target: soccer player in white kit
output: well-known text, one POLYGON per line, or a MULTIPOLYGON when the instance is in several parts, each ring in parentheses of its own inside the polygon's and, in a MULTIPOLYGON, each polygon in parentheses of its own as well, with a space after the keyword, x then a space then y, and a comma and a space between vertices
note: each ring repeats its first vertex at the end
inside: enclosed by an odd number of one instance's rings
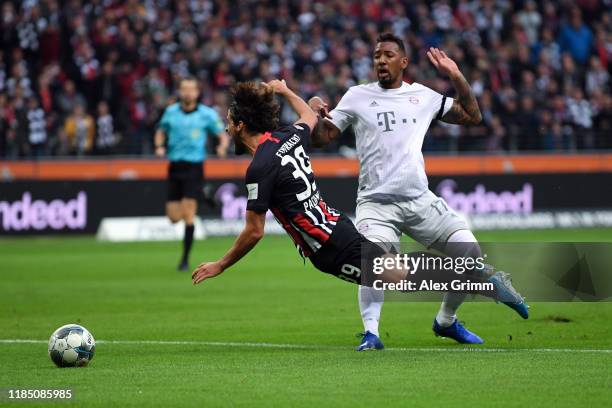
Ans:
MULTIPOLYGON (((373 83, 351 87, 332 111, 328 113, 328 106, 318 97, 312 97, 308 104, 320 115, 319 123, 312 136, 313 145, 323 145, 330 142, 349 126, 353 127, 360 167, 356 214, 358 231, 371 241, 386 243, 398 243, 403 232, 425 246, 438 250, 450 256, 480 256, 480 249, 474 236, 464 221, 444 201, 429 190, 422 152, 423 139, 433 119, 455 124, 472 125, 482 121, 477 101, 467 81, 453 60, 440 50, 432 47, 427 53, 430 61, 438 71, 450 79, 456 91, 456 99, 448 98, 419 83, 408 84, 402 79, 408 60, 402 40, 391 33, 385 33, 378 37, 373 59, 378 81, 373 83), (467 246, 454 243, 473 243, 467 246)), ((358 351, 384 348, 379 336, 379 321, 385 292, 360 285, 358 293, 360 309, 365 331, 358 351)), ((452 338, 461 343, 480 344, 483 340, 463 327, 456 318, 456 311, 465 298, 465 293, 445 293, 444 299, 433 324, 433 330, 438 335, 452 338)), ((527 306, 512 287, 506 274, 499 272, 493 277, 509 291, 516 301, 506 304, 527 319, 527 306)))

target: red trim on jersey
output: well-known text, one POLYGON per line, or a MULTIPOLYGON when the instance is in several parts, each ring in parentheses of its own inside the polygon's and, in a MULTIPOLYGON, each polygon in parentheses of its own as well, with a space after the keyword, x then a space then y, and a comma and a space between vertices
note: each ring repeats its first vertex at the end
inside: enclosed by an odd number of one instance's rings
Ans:
POLYGON ((304 254, 304 256, 308 257, 313 254, 312 250, 309 246, 303 239, 299 231, 296 231, 282 214, 279 209, 275 208, 271 208, 271 211, 280 222, 285 230, 291 237, 296 244, 300 246, 304 254))
POLYGON ((340 216, 335 216, 330 213, 327 208, 327 204, 322 200, 320 200, 318 204, 318 205, 322 210, 325 216, 328 221, 338 221, 339 217, 340 216))
POLYGON ((269 140, 273 142, 278 143, 280 142, 280 139, 278 138, 273 137, 270 132, 265 132, 260 138, 258 142, 258 145, 260 145, 269 140))
POLYGON ((301 214, 297 214, 293 219, 297 224, 301 228, 310 236, 316 239, 322 244, 328 240, 331 234, 329 234, 312 223, 309 219, 305 217, 301 214))

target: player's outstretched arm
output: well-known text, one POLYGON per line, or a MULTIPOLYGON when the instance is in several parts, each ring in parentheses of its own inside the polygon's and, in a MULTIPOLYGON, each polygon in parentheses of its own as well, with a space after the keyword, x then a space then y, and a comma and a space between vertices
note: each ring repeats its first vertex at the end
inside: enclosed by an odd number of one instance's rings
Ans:
POLYGON ((307 102, 313 111, 318 113, 318 121, 311 135, 311 144, 315 147, 321 147, 328 144, 340 135, 340 130, 332 122, 326 119, 331 119, 329 112, 329 106, 319 96, 314 96, 307 102))
POLYGON ((222 273, 226 269, 233 265, 245 256, 251 249, 255 247, 264 234, 265 218, 265 212, 258 212, 246 210, 246 223, 243 230, 234 243, 231 249, 219 260, 215 262, 205 263, 200 264, 192 273, 192 281, 194 285, 200 283, 205 280, 216 276, 222 273))
POLYGON ((453 100, 453 104, 450 109, 440 120, 448 123, 468 125, 475 125, 481 122, 482 117, 477 100, 469 84, 455 62, 446 55, 444 51, 432 47, 427 53, 429 60, 439 72, 447 75, 453 84, 457 94, 457 98, 453 100))

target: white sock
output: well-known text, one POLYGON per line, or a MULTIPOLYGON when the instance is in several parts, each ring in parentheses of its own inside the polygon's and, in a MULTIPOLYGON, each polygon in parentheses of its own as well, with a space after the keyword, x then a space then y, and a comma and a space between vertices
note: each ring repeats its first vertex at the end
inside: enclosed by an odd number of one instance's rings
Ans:
MULTIPOLYGON (((456 319, 456 312, 467 296, 465 293, 454 293, 448 292, 445 295, 436 318, 437 323, 445 328, 453 324, 456 319)), ((472 248, 459 245, 451 246, 446 247, 448 243, 473 243, 477 244, 477 241, 473 234, 470 230, 458 230, 451 235, 443 246, 438 243, 434 244, 434 248, 439 250, 447 255, 453 257, 464 256, 467 254, 459 253, 451 253, 459 250, 463 250, 467 249, 472 250, 480 250, 478 247, 472 248)))
POLYGON ((453 324, 456 319, 456 312, 459 307, 463 302, 467 295, 463 293, 453 293, 449 292, 445 294, 444 299, 441 305, 438 313, 436 317, 436 320, 440 326, 447 327, 453 324))
POLYGON ((358 292, 359 306, 365 331, 369 331, 379 337, 379 323, 382 306, 384 302, 384 291, 365 286, 359 286, 358 292))

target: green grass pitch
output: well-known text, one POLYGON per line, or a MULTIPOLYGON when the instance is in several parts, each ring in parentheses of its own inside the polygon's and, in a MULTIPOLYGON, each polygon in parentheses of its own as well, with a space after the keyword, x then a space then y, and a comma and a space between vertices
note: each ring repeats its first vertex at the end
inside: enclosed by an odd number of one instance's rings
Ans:
MULTIPOLYGON (((612 384, 612 305, 608 303, 533 303, 530 320, 524 321, 506 307, 489 302, 466 303, 460 311, 460 319, 485 339, 485 345, 471 348, 432 336, 431 323, 439 304, 390 302, 384 305, 380 334, 388 350, 362 353, 353 352, 361 326, 354 286, 316 271, 310 264, 304 265, 287 237, 266 237, 246 259, 220 277, 193 288, 189 274, 174 271, 181 244, 176 242, 119 244, 99 243, 91 238, 0 239, 0 389, 73 388, 74 401, 15 403, 1 399, 0 406, 197 406, 309 406, 515 406, 596 407, 610 404, 612 384), (46 340, 55 328, 74 321, 90 329, 98 341, 96 355, 90 367, 79 369, 56 369, 47 355, 46 340)), ((612 241, 612 231, 602 229, 477 233, 482 241, 612 241)), ((212 239, 195 243, 192 262, 217 259, 233 240, 212 239)))

